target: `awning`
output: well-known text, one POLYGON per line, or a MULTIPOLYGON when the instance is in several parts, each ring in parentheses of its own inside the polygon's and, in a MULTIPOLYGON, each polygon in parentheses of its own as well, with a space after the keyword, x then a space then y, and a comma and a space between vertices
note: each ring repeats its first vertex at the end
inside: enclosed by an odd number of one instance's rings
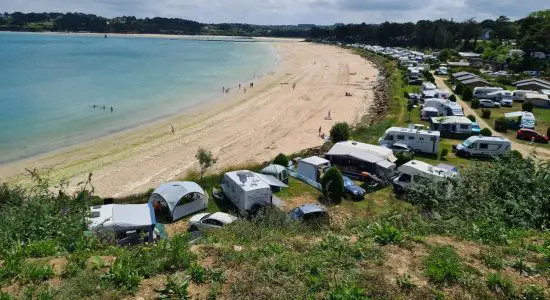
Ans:
POLYGON ((274 176, 256 173, 256 175, 266 183, 271 186, 279 187, 283 187, 287 188, 289 186, 287 185, 276 178, 274 176))

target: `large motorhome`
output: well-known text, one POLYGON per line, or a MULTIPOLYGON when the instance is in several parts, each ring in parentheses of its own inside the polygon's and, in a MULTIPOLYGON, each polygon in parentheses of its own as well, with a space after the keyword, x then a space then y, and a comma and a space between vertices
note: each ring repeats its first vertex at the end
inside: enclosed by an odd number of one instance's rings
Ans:
POLYGON ((499 156, 508 153, 511 149, 511 142, 507 138, 501 137, 472 136, 464 141, 463 143, 456 145, 455 150, 457 156, 468 157, 490 157, 499 156))
POLYGON ((440 131, 433 131, 419 130, 412 128, 391 127, 385 131, 384 135, 379 138, 379 145, 392 145, 395 143, 399 143, 404 144, 412 148, 415 153, 437 154, 440 140, 440 131))
POLYGON ((424 162, 416 160, 412 160, 398 168, 399 176, 393 180, 393 184, 394 188, 397 193, 409 191, 415 185, 441 181, 447 178, 451 178, 458 175, 457 172, 433 166, 424 162))
POLYGON ((223 193, 235 206, 241 213, 253 211, 258 208, 272 203, 272 192, 270 186, 260 177, 256 173, 246 170, 239 170, 241 171, 236 171, 225 173, 221 184, 221 188, 223 193))
POLYGON ((475 87, 473 91, 473 97, 477 99, 485 98, 486 95, 490 93, 498 91, 503 90, 503 88, 497 87, 475 87))

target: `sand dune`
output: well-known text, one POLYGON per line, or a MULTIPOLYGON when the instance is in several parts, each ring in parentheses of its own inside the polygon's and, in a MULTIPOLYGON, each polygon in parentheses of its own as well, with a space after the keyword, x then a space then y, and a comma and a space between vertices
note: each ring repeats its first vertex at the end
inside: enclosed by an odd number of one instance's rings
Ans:
POLYGON ((97 195, 117 197, 143 191, 184 175, 188 170, 198 167, 194 156, 200 146, 210 150, 219 158, 216 168, 248 162, 261 162, 271 159, 280 152, 288 153, 323 144, 318 135, 319 126, 326 135, 334 123, 340 121, 355 122, 366 113, 373 100, 373 85, 378 74, 373 65, 358 56, 336 47, 299 42, 274 43, 282 62, 276 71, 254 82, 254 88, 248 88, 247 92, 236 90, 205 106, 171 118, 35 158, 0 166, 0 180, 28 180, 20 174, 27 168, 49 169, 53 179, 68 178, 74 184, 84 179, 89 172, 93 172, 93 181, 97 195), (324 120, 330 109, 332 120, 324 120), (171 135, 171 125, 175 127, 176 133, 171 135), (353 97, 345 97, 346 92, 352 93, 353 97), (296 83, 296 90, 292 89, 292 83, 296 83))

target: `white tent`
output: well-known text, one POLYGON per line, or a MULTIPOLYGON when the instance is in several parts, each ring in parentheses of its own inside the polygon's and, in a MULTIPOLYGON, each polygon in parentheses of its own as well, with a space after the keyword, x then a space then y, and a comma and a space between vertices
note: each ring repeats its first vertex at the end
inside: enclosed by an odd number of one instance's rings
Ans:
POLYGON ((88 227, 94 231, 99 231, 108 230, 117 232, 135 230, 149 227, 156 224, 156 219, 150 204, 128 204, 124 205, 116 204, 110 204, 108 205, 96 206, 92 207, 91 217, 89 219, 91 223, 88 227))
POLYGON ((157 189, 155 189, 149 200, 149 202, 153 207, 158 220, 162 222, 174 222, 189 214, 205 209, 208 205, 208 195, 199 185, 193 182, 184 182, 179 181, 175 182, 171 182, 160 185, 157 189))

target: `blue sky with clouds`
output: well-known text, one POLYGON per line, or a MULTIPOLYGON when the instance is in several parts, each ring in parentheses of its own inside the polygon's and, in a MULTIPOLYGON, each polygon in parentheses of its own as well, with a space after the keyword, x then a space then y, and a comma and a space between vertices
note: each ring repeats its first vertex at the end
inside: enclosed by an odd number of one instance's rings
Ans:
POLYGON ((387 20, 400 22, 443 18, 459 20, 474 18, 480 20, 505 15, 514 19, 524 16, 533 11, 550 8, 550 0, 230 0, 38 0, 0 0, 0 11, 43 12, 76 12, 91 13, 108 17, 127 15, 133 15, 139 17, 152 17, 156 16, 185 18, 209 23, 232 22, 263 24, 287 24, 310 23, 321 24, 346 23, 379 23, 387 20))

